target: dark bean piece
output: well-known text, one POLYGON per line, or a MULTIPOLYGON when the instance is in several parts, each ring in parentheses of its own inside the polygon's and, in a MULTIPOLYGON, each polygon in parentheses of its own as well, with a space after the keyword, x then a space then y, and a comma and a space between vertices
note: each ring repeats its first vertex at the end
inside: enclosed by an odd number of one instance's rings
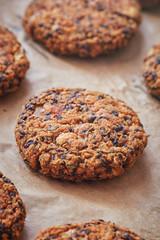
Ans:
POLYGON ((16 196, 16 193, 12 192, 8 195, 10 195, 10 197, 12 197, 16 196))
POLYGON ((29 146, 32 144, 33 144, 34 141, 33 140, 29 140, 27 143, 28 147, 29 146))
POLYGON ((1 76, 0 77, 0 81, 3 81, 1 82, 6 81, 5 77, 1 76))
POLYGON ((22 202, 18 200, 19 201, 17 201, 20 206, 22 207, 23 206, 22 202))
POLYGON ((139 129, 135 129, 136 132, 139 132, 141 130, 139 129))
POLYGON ((24 148, 27 149, 28 148, 28 144, 24 144, 24 148))
POLYGON ((89 123, 93 123, 95 121, 96 117, 89 117, 88 120, 89 123))
POLYGON ((160 57, 157 57, 156 62, 158 64, 160 64, 160 57))
POLYGON ((127 130, 124 129, 123 131, 123 135, 126 135, 127 134, 127 130))
POLYGON ((124 116, 124 120, 127 121, 133 120, 129 117, 124 116))
POLYGON ((3 179, 4 182, 7 183, 11 183, 11 181, 4 176, 3 179))
POLYGON ((76 94, 80 92, 77 90, 73 93, 76 94))
POLYGON ((62 33, 61 29, 59 28, 58 27, 55 31, 60 34, 62 33))
POLYGON ((76 94, 72 94, 71 98, 72 96, 72 98, 76 97, 76 94))
POLYGON ((62 116, 58 115, 56 115, 57 119, 62 119, 62 116))
POLYGON ((141 123, 140 124, 140 125, 143 129, 143 124, 141 123))
POLYGON ((76 18, 75 23, 79 23, 80 21, 81 20, 77 19, 76 18))
POLYGON ((104 28, 108 28, 108 25, 104 24, 100 25, 104 28))
POLYGON ((70 105, 66 107, 66 109, 67 111, 74 108, 72 105, 70 105))
POLYGON ((88 129, 86 129, 82 131, 84 133, 88 131, 88 129))
POLYGON ((79 103, 82 105, 85 105, 85 103, 83 102, 79 103))
POLYGON ((140 146, 135 149, 138 151, 141 149, 141 146, 140 146))
POLYGON ((148 75, 149 71, 145 71, 144 75, 148 75))
POLYGON ((58 102, 58 100, 56 99, 51 99, 51 105, 55 105, 53 104, 58 102))
POLYGON ((118 117, 118 112, 113 110, 112 112, 111 110, 111 114, 112 114, 118 117))
POLYGON ((99 117, 99 119, 104 119, 109 120, 109 118, 104 116, 100 116, 102 117, 99 117))
POLYGON ((127 30, 123 30, 124 35, 125 34, 128 34, 129 32, 129 30, 125 29, 127 30))
POLYGON ((115 232, 116 231, 118 231, 120 230, 116 227, 114 227, 115 232))
POLYGON ((21 131, 20 130, 20 134, 24 136, 25 134, 25 132, 21 131))
POLYGON ((47 39, 51 37, 52 37, 52 33, 48 32, 45 37, 47 39))
POLYGON ((49 117, 45 118, 44 121, 47 121, 52 119, 49 117))
POLYGON ((60 162, 61 167, 62 166, 65 166, 65 162, 63 161, 64 162, 60 162))
POLYGON ((54 239, 58 237, 54 235, 53 235, 48 238, 50 239, 54 239))
POLYGON ((125 237, 125 239, 130 240, 131 240, 131 238, 130 234, 126 232, 127 233, 123 233, 123 237, 125 237))
POLYGON ((51 112, 47 112, 45 115, 47 116, 51 114, 51 112))
POLYGON ((94 134, 93 136, 94 140, 96 140, 96 136, 94 134))
POLYGON ((24 163, 25 162, 28 164, 30 164, 30 161, 28 159, 24 159, 24 163))
POLYGON ((118 132, 122 130, 124 128, 122 127, 124 126, 120 125, 116 127, 114 127, 114 129, 117 133, 118 132))
POLYGON ((37 145, 38 143, 38 141, 36 140, 32 142, 35 144, 33 145, 37 145))
POLYGON ((40 139, 43 143, 44 140, 44 137, 40 137, 40 139))
POLYGON ((134 154, 134 150, 132 148, 130 151, 131 156, 132 155, 134 154))
POLYGON ((73 129, 73 127, 70 127, 69 130, 71 133, 73 129))
POLYGON ((112 139, 111 140, 114 145, 118 144, 117 143, 117 138, 114 138, 112 139))
POLYGON ((97 3, 97 10, 100 11, 104 10, 105 9, 103 5, 101 3, 97 3))
POLYGON ((98 153, 97 158, 99 158, 103 155, 101 153, 98 153))
POLYGON ((99 219, 99 221, 104 222, 104 220, 103 219, 99 219))
POLYGON ((81 107, 77 110, 80 111, 84 110, 83 109, 83 107, 81 107))
POLYGON ((33 104, 29 104, 27 105, 26 103, 25 108, 28 110, 33 110, 33 104))
POLYGON ((153 72, 152 74, 153 78, 157 78, 157 74, 153 72))
POLYGON ((76 231, 75 233, 75 237, 79 237, 79 235, 76 231))
POLYGON ((99 99, 104 99, 104 96, 103 95, 99 95, 98 98, 99 99))

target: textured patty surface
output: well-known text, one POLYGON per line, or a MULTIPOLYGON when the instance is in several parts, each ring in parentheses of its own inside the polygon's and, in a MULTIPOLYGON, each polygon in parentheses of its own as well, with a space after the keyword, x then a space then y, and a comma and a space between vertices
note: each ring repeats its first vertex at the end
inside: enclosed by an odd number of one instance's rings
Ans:
POLYGON ((143 74, 147 88, 149 92, 150 93, 156 97, 160 99, 160 44, 154 46, 149 52, 144 60, 143 69, 143 74))
POLYGON ((160 2, 160 0, 140 0, 141 6, 144 8, 148 8, 152 7, 156 5, 160 2))
POLYGON ((6 93, 15 91, 20 85, 21 82, 24 77, 26 72, 29 67, 29 63, 26 57, 25 52, 21 46, 21 45, 17 40, 13 33, 12 33, 7 29, 1 26, 0 27, 0 96, 6 94, 6 93))
POLYGON ((136 233, 132 232, 128 229, 122 228, 110 222, 105 222, 102 220, 95 220, 93 221, 88 223, 74 224, 70 224, 59 226, 52 227, 42 231, 41 232, 36 238, 35 240, 47 240, 51 239, 66 240, 118 240, 145 240, 136 234, 136 233))
POLYGON ((23 25, 27 32, 36 40, 42 43, 53 53, 63 55, 77 55, 81 57, 95 57, 98 55, 111 53, 122 47, 126 46, 138 31, 138 26, 141 21, 140 7, 136 0, 82 0, 84 1, 76 0, 33 0, 27 9, 23 21, 23 25))
POLYGON ((13 183, 0 172, 0 239, 3 240, 17 240, 20 238, 20 234, 24 225, 25 218, 26 214, 25 211, 25 207, 20 197, 19 196, 18 192, 13 183))
POLYGON ((32 168, 36 169, 41 173, 56 178, 60 178, 78 182, 84 180, 92 180, 108 178, 122 174, 126 169, 132 166, 136 159, 136 157, 140 155, 147 143, 147 137, 138 117, 135 112, 122 101, 114 99, 110 96, 102 93, 86 91, 85 89, 49 89, 30 99, 25 105, 22 112, 19 116, 15 131, 16 139, 21 154, 25 162, 29 164, 32 168))

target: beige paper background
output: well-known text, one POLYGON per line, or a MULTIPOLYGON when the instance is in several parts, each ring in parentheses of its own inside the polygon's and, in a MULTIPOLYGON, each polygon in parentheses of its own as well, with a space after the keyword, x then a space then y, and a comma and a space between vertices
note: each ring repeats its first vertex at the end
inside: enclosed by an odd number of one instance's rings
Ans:
POLYGON ((84 222, 99 218, 106 220, 110 220, 120 225, 131 229, 149 240, 160 240, 160 102, 147 94, 141 72, 142 60, 152 45, 160 42, 160 7, 148 12, 143 12, 143 22, 140 28, 140 32, 128 47, 120 51, 116 54, 110 57, 100 57, 96 59, 85 60, 76 58, 58 57, 52 55, 28 37, 21 26, 21 18, 27 5, 31 1, 23 0, 0 0, 0 23, 5 25, 16 34, 19 40, 27 51, 27 55, 31 63, 30 69, 19 90, 13 93, 0 98, 0 170, 14 182, 26 206, 27 214, 25 226, 20 240, 33 240, 41 229, 57 224, 63 224, 73 222, 84 222), (141 157, 137 160, 136 164, 123 175, 112 180, 107 180, 89 184, 85 183, 77 184, 61 181, 49 179, 35 172, 28 168, 19 155, 14 136, 14 131, 17 115, 21 112, 21 107, 28 98, 41 91, 52 87, 79 87, 101 91, 122 99, 137 112, 143 124, 148 135, 150 135, 148 145, 141 157))

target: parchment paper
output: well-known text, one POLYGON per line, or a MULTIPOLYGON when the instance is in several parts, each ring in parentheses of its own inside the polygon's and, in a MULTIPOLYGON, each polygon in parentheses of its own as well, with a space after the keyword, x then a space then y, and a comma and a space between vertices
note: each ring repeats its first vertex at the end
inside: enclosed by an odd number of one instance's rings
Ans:
POLYGON ((24 13, 26 7, 30 1, 24 0, 0 0, 0 23, 3 24, 15 33, 27 52, 31 65, 26 77, 21 86, 15 93, 9 94, 0 99, 0 170, 14 182, 26 206, 27 214, 25 226, 20 240, 30 240, 34 239, 41 229, 55 225, 63 224, 73 222, 84 222, 99 218, 112 221, 122 226, 127 227, 136 232, 148 240, 160 240, 160 120, 160 102, 149 95, 146 90, 143 80, 141 70, 143 58, 151 47, 160 41, 160 7, 148 12, 143 12, 143 22, 140 28, 140 32, 128 47, 111 56, 105 57, 100 57, 96 59, 84 60, 76 58, 58 57, 52 55, 28 37, 21 26, 21 19, 24 13), (96 90, 107 93, 123 100, 137 112, 149 137, 149 142, 147 147, 142 155, 137 161, 134 166, 123 175, 112 180, 107 180, 99 182, 75 184, 63 181, 49 179, 33 171, 22 161, 17 148, 14 136, 14 130, 17 116, 21 111, 21 107, 33 94, 52 87, 81 87, 90 90, 96 90))

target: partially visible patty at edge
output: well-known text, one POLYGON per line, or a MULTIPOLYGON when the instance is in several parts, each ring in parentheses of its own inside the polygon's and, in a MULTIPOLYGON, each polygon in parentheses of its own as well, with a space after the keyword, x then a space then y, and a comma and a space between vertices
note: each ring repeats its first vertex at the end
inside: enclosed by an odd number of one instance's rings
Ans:
POLYGON ((28 68, 29 68, 29 62, 27 58, 24 50, 14 34, 4 27, 0 26, 0 96, 5 94, 11 92, 15 91, 20 85, 22 80, 24 77, 28 68))

